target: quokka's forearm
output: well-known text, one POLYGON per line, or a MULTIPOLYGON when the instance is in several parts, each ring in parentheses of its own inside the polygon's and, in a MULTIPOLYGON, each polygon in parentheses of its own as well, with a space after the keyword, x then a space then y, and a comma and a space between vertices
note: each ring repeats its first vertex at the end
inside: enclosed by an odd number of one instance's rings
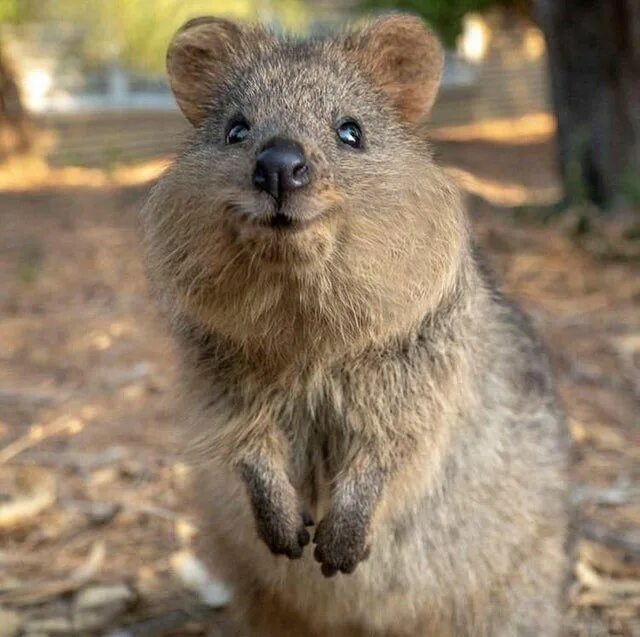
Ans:
POLYGON ((239 468, 247 489, 256 522, 258 534, 274 554, 282 554, 292 559, 296 559, 302 556, 304 546, 309 543, 310 536, 305 527, 313 523, 311 518, 302 508, 297 494, 287 475, 284 467, 280 464, 274 464, 269 458, 259 458, 252 461, 244 460, 240 463, 239 468))
POLYGON ((321 563, 323 575, 330 577, 339 571, 346 573, 352 573, 359 562, 367 558, 375 535, 374 516, 387 485, 394 477, 400 465, 406 463, 415 449, 407 438, 396 436, 391 438, 383 435, 373 438, 369 435, 357 442, 356 449, 350 452, 341 470, 333 481, 329 510, 319 524, 314 537, 315 548, 314 557, 321 563))

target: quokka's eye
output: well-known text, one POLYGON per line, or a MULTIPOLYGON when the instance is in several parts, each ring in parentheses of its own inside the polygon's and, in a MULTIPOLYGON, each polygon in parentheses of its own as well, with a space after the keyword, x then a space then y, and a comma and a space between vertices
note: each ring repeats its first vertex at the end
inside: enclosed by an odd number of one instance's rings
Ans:
POLYGON ((344 144, 357 149, 362 148, 362 132, 360 126, 352 119, 348 119, 341 122, 336 129, 336 133, 339 140, 344 144))
POLYGON ((227 145, 239 143, 243 141, 249 136, 250 126, 243 118, 236 118, 231 120, 228 126, 225 141, 227 145))

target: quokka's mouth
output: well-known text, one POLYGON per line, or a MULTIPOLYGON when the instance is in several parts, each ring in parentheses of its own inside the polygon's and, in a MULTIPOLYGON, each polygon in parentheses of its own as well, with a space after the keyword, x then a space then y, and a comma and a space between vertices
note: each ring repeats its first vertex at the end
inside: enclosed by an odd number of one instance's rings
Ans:
POLYGON ((291 217, 285 214, 279 212, 270 218, 268 224, 273 228, 279 228, 283 229, 292 227, 295 220, 291 217))
POLYGON ((272 236, 277 237, 299 234, 320 223, 326 218, 328 210, 320 210, 316 211, 308 210, 302 212, 287 206, 279 207, 274 206, 269 209, 252 212, 250 208, 245 208, 233 203, 228 207, 231 222, 235 225, 238 231, 251 234, 253 231, 264 237, 272 236))
POLYGON ((275 231, 284 232, 296 232, 304 230, 317 221, 319 217, 315 217, 304 219, 296 218, 282 212, 276 212, 275 214, 262 221, 260 225, 271 229, 275 231))

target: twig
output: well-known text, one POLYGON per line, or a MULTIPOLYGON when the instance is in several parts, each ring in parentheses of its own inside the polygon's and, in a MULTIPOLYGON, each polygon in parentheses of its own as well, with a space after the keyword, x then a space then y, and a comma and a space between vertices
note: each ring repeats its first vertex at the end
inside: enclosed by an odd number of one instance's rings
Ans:
POLYGON ((176 630, 182 627, 186 624, 192 621, 211 621, 212 618, 221 613, 203 605, 198 605, 189 608, 173 610, 161 615, 129 625, 118 630, 108 633, 106 637, 143 637, 160 636, 169 633, 175 634, 176 630))
POLYGON ((6 463, 27 449, 35 445, 48 438, 65 433, 72 435, 77 433, 83 429, 85 421, 78 417, 72 417, 65 415, 56 419, 45 425, 39 424, 31 426, 28 432, 23 436, 4 447, 0 452, 0 465, 6 463))
POLYGON ((579 582, 585 587, 597 591, 601 591, 613 596, 640 596, 640 581, 633 579, 617 579, 605 577, 600 575, 590 566, 584 562, 579 562, 576 566, 576 575, 579 582))
POLYGON ((105 466, 119 462, 127 456, 127 450, 121 446, 114 446, 108 448, 103 451, 94 453, 73 451, 58 451, 54 452, 42 451, 28 451, 23 453, 15 462, 26 463, 35 463, 40 465, 69 467, 78 470, 93 470, 105 466))
POLYGON ((35 517, 44 510, 51 506, 55 501, 56 493, 54 477, 49 472, 38 467, 20 467, 17 473, 16 480, 18 487, 18 493, 6 502, 0 503, 0 529, 4 529, 18 526, 35 517))
POLYGON ((26 582, 4 594, 0 593, 0 603, 16 605, 29 605, 38 604, 48 599, 62 595, 79 589, 92 579, 102 566, 106 553, 104 542, 95 542, 87 559, 82 565, 65 578, 56 580, 41 582, 26 582))

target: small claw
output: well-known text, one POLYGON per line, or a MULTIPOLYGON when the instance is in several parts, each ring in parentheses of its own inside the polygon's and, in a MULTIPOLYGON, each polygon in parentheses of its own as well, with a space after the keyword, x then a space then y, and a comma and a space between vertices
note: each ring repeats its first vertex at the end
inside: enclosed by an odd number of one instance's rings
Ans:
POLYGON ((356 568, 357 564, 357 562, 352 562, 354 563, 349 563, 345 565, 342 565, 339 570, 343 573, 346 574, 350 574, 354 572, 356 568))
POLYGON ((310 541, 310 536, 309 532, 305 529, 303 529, 298 532, 298 540, 299 544, 303 547, 307 545, 310 541))
POLYGON ((321 571, 324 576, 328 578, 334 577, 337 573, 338 569, 335 568, 326 564, 322 564, 321 567, 321 571))
POLYGON ((301 558, 303 554, 303 550, 302 546, 297 546, 299 547, 294 547, 286 549, 283 553, 290 559, 297 559, 301 558))

